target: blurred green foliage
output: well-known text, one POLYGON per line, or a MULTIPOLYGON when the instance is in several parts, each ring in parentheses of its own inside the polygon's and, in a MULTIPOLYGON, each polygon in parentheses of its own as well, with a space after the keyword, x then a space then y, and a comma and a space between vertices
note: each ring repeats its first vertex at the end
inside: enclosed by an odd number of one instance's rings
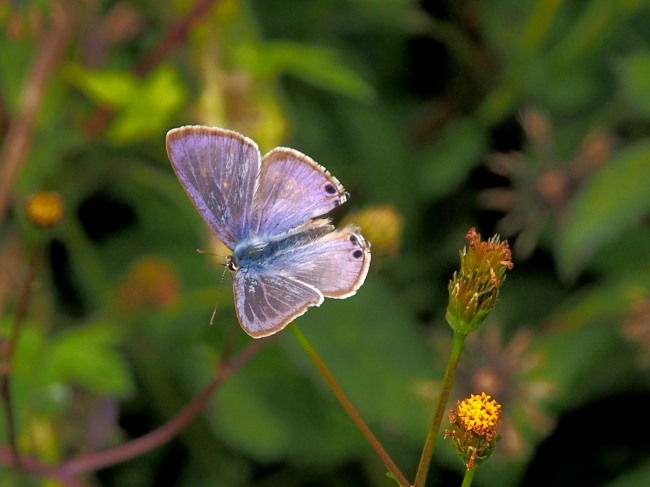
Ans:
MULTIPOLYGON (((451 335, 444 321, 446 290, 468 227, 475 225, 485 238, 498 231, 513 244, 515 266, 483 331, 468 341, 452 400, 485 390, 503 404, 503 439, 492 459, 476 473, 475 485, 628 486, 649 483, 650 432, 644 420, 622 428, 623 411, 638 410, 650 397, 650 2, 646 0, 431 0, 357 1, 169 0, 58 2, 0 2, 0 128, 6 149, 12 127, 21 122, 34 77, 43 76, 43 95, 11 189, 9 210, 0 224, 0 335, 6 343, 21 301, 23 285, 33 255, 39 262, 25 321, 21 325, 11 375, 19 447, 24 454, 52 464, 140 437, 176 415, 209 382, 225 348, 241 350, 251 341, 236 324, 228 276, 220 286, 221 260, 193 252, 197 247, 223 254, 176 179, 166 158, 164 136, 169 128, 198 122, 237 130, 257 141, 263 151, 285 144, 312 156, 343 182, 353 199, 332 215, 335 219, 384 204, 400 214, 405 224, 398 253, 375 246, 369 278, 356 296, 311 310, 297 322, 406 476, 413 477, 449 348, 451 335), (38 190, 57 190, 66 206, 63 220, 49 229, 35 228, 24 211, 24 201, 38 190), (47 36, 65 18, 71 19, 60 56, 39 76, 31 68, 45 49, 47 36), (197 4, 211 4, 200 16, 190 17, 197 4), (216 298, 218 302, 214 327, 208 324, 216 298)), ((89 486, 350 486, 394 484, 292 336, 284 331, 225 381, 204 413, 171 444, 88 477, 89 486)), ((438 443, 429 485, 459 485, 462 468, 448 444, 438 443)), ((62 485, 44 477, 20 477, 0 466, 1 485, 62 485)), ((7 447, 5 414, 0 421, 0 444, 7 447)))

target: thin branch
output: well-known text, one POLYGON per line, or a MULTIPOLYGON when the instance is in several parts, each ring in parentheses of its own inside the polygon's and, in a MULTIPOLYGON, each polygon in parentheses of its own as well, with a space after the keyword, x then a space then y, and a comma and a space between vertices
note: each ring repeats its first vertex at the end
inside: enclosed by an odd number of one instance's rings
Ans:
POLYGON ((390 454, 386 451, 369 427, 354 407, 316 351, 294 322, 288 326, 296 337, 298 341, 305 351, 315 364, 335 395, 341 405, 382 461, 401 487, 411 487, 411 484, 391 458, 390 454))
MULTIPOLYGON (((185 16, 169 26, 164 35, 153 48, 146 53, 139 61, 133 69, 134 73, 139 76, 144 76, 150 72, 164 59, 173 51, 185 42, 193 24, 205 18, 210 9, 213 7, 217 0, 198 0, 193 7, 185 16)), ((86 125, 86 130, 89 135, 94 136, 102 132, 113 114, 113 110, 107 106, 103 105, 98 107, 92 115, 86 125)))
MULTIPOLYGON (((56 471, 56 468, 45 464, 33 458, 27 457, 23 457, 21 460, 21 467, 23 471, 31 473, 54 478, 67 487, 84 487, 86 485, 68 473, 56 471)), ((0 464, 9 464, 12 460, 12 453, 10 449, 4 446, 0 445, 0 464)))
POLYGON ((66 462, 54 470, 60 473, 65 473, 69 475, 76 475, 98 470, 136 457, 154 449, 169 441, 183 430, 207 405, 214 392, 229 376, 243 365, 269 341, 263 339, 254 341, 234 359, 226 363, 220 362, 213 380, 175 417, 152 432, 114 448, 108 450, 90 453, 66 462))
POLYGON ((18 305, 14 321, 8 339, 3 342, 0 352, 2 357, 2 362, 0 366, 0 394, 3 407, 7 432, 7 439, 11 456, 11 465, 18 471, 21 467, 20 454, 18 449, 17 438, 15 427, 15 419, 11 391, 11 374, 13 357, 17 342, 20 335, 21 326, 27 313, 31 296, 32 285, 35 279, 38 266, 38 254, 35 252, 30 260, 28 270, 21 291, 18 305))
POLYGON ((72 20, 66 2, 53 2, 52 14, 53 18, 53 25, 40 44, 23 89, 17 113, 10 123, 0 154, 0 222, 4 217, 10 198, 11 187, 20 167, 26 159, 31 146, 36 119, 45 93, 47 82, 51 78, 51 74, 61 58, 72 28, 72 20))

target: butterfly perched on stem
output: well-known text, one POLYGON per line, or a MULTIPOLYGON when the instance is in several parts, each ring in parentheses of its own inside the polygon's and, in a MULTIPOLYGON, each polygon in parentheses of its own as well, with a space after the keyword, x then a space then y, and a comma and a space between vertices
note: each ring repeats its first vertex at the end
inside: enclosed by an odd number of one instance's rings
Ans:
POLYGON ((262 158, 256 143, 239 133, 225 129, 202 126, 186 126, 170 130, 167 135, 167 151, 176 175, 200 214, 214 233, 233 253, 227 257, 227 267, 234 272, 234 293, 236 314, 243 329, 252 337, 262 337, 276 333, 312 306, 319 306, 325 297, 344 298, 353 295, 364 282, 370 263, 370 245, 353 226, 338 230, 326 219, 318 218, 346 201, 348 196, 343 187, 327 170, 305 155, 292 149, 280 147, 273 149, 262 158))

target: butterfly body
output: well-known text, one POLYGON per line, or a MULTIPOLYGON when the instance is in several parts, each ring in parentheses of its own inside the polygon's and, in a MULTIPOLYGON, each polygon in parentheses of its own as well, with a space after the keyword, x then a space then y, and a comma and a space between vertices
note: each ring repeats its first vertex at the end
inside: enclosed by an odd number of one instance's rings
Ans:
POLYGON ((172 130, 167 134, 167 150, 176 174, 201 215, 213 231, 233 252, 227 259, 227 267, 235 273, 234 291, 237 316, 244 330, 254 337, 266 336, 280 330, 309 307, 321 305, 324 297, 343 298, 354 294, 365 278, 370 262, 369 245, 353 226, 337 231, 327 219, 315 219, 346 201, 348 196, 341 184, 322 167, 306 156, 292 149, 275 148, 262 158, 255 143, 241 134, 223 129, 198 126, 190 126, 172 130))

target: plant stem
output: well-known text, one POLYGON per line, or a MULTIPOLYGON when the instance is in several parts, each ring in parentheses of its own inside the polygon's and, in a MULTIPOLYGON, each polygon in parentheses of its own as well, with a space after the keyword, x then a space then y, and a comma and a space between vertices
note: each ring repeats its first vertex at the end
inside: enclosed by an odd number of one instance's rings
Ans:
POLYGON ((293 322, 289 327, 303 348, 315 364, 334 393, 336 397, 344 409, 368 441, 379 457, 402 487, 411 487, 410 483, 402 473, 389 455, 356 410, 338 384, 318 354, 304 335, 293 322))
POLYGON ((434 449, 435 443, 451 389, 461 351, 466 335, 457 333, 454 333, 452 347, 448 361, 447 366, 435 412, 423 449, 416 476, 414 487, 424 487, 434 449))
POLYGON ((35 251, 30 260, 27 272, 20 294, 18 306, 12 328, 9 336, 3 343, 0 351, 2 358, 2 362, 0 365, 0 395, 3 406, 7 433, 7 439, 12 458, 11 462, 14 468, 18 470, 21 468, 20 454, 18 448, 14 414, 11 390, 11 375, 13 364, 13 358, 19 336, 20 336, 21 327, 27 313, 32 292, 32 286, 36 276, 39 261, 37 251, 35 251))
POLYGON ((53 80, 53 72, 63 56, 73 26, 72 17, 69 8, 68 2, 52 2, 52 27, 40 41, 21 93, 18 108, 9 125, 0 154, 0 222, 4 218, 10 202, 13 183, 21 165, 26 161, 30 150, 36 123, 48 83, 53 80))
MULTIPOLYGON (((152 71, 170 53, 186 42, 193 25, 209 17, 209 13, 218 0, 197 0, 193 7, 189 9, 187 13, 167 28, 164 35, 139 61, 132 70, 138 76, 144 76, 152 71)), ((114 113, 112 109, 103 105, 97 108, 86 124, 86 130, 89 135, 96 136, 102 132, 114 113)))
POLYGON ((169 421, 155 430, 133 440, 111 449, 90 453, 69 461, 59 466, 57 470, 72 475, 77 475, 101 469, 136 457, 154 449, 169 441, 183 430, 207 405, 213 394, 229 376, 243 365, 269 341, 261 339, 254 341, 235 358, 228 361, 220 361, 216 370, 214 379, 177 415, 169 421))
POLYGON ((472 469, 466 470, 464 478, 461 487, 470 487, 471 484, 476 470, 476 466, 471 468, 472 469))

